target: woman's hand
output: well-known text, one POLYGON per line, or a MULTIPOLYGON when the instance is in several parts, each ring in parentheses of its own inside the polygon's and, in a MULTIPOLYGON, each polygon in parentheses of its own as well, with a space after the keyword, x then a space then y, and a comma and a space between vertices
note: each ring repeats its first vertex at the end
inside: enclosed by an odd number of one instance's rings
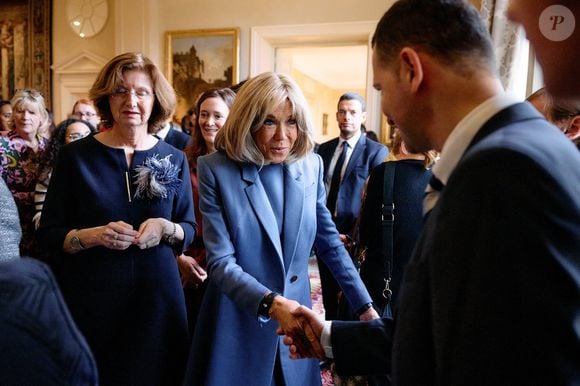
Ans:
POLYGON ((181 281, 184 288, 192 285, 196 287, 196 288, 207 279, 207 272, 199 264, 193 257, 183 254, 176 257, 178 266, 181 276, 181 281))
POLYGON ((159 245, 163 239, 171 237, 174 244, 183 240, 184 236, 183 228, 178 224, 170 221, 164 218, 149 218, 142 223, 139 228, 138 233, 133 243, 141 249, 147 249, 159 245))
POLYGON ((159 245, 159 244, 163 238, 163 236, 171 232, 171 222, 163 218, 149 218, 140 225, 137 236, 135 237, 134 244, 138 246, 141 249, 147 249, 159 245))
POLYGON ((133 229, 133 226, 123 221, 117 221, 115 222, 111 222, 100 228, 100 234, 98 238, 100 245, 110 249, 121 250, 125 250, 134 243, 135 238, 137 235, 137 231, 133 229))

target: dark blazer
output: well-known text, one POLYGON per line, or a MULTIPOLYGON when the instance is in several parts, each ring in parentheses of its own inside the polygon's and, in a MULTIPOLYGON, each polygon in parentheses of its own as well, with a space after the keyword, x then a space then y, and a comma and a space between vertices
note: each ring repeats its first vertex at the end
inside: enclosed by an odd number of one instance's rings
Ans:
POLYGON ((183 151, 191 139, 191 136, 187 134, 175 129, 172 122, 171 127, 166 137, 165 136, 165 141, 176 148, 183 151))
MULTIPOLYGON (((360 211, 362 194, 365 182, 374 167, 382 163, 388 155, 388 150, 386 146, 368 139, 362 134, 354 148, 341 183, 337 199, 337 214, 335 221, 339 232, 347 234, 351 233, 360 211)), ((330 183, 327 180, 327 172, 334 153, 339 143, 338 137, 320 145, 318 149, 318 154, 322 157, 324 165, 324 173, 325 183, 330 183)))
POLYGON ((0 384, 8 386, 15 385, 98 385, 97 367, 87 343, 77 328, 62 297, 57 284, 50 270, 45 264, 30 258, 18 258, 13 260, 0 262, 0 346, 2 354, 0 356, 0 384))
MULTIPOLYGON (((580 332, 577 327, 580 308, 580 154, 566 137, 546 121, 526 102, 502 110, 485 124, 451 175, 437 204, 428 218, 414 254, 406 269, 400 294, 392 354, 392 366, 395 385, 580 385, 580 332)), ((369 325, 333 323, 332 338, 337 369, 349 359, 367 371, 373 366, 375 372, 389 361, 389 349, 375 349, 376 357, 362 355, 365 346, 389 345, 390 325, 382 325, 379 333, 369 325), (356 353, 347 342, 349 338, 358 345, 356 353)))

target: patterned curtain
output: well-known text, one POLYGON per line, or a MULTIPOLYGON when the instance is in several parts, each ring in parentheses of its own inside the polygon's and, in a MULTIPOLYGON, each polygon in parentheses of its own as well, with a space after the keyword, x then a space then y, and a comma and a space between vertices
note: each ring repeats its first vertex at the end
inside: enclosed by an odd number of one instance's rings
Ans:
POLYGON ((495 50, 500 78, 503 85, 506 90, 512 90, 513 86, 515 69, 517 62, 518 55, 520 51, 523 32, 521 28, 508 20, 505 14, 509 0, 481 0, 481 15, 489 30, 491 35, 495 50))

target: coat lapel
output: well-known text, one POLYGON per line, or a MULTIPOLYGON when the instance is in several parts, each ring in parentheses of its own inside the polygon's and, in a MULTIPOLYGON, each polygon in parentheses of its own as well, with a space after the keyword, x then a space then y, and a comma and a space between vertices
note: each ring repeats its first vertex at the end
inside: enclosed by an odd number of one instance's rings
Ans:
POLYGON ((280 238, 278 231, 278 225, 264 188, 259 178, 257 166, 252 164, 245 163, 241 165, 242 171, 242 179, 248 183, 245 189, 248 199, 254 211, 266 234, 272 243, 277 253, 279 259, 283 264, 282 255, 282 250, 280 238))
POLYGON ((296 250, 298 237, 301 229, 305 190, 304 189, 304 182, 302 176, 301 166, 304 161, 299 161, 285 166, 284 181, 285 187, 283 233, 283 246, 285 267, 288 268, 294 256, 296 250))
POLYGON ((357 164, 363 153, 366 146, 366 137, 362 134, 354 148, 348 163, 343 178, 344 182, 352 172, 357 164))

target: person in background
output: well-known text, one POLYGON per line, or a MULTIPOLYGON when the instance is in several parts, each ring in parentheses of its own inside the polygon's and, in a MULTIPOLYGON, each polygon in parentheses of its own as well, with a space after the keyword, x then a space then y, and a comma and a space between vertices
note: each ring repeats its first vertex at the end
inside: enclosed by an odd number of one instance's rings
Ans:
POLYGON ((196 118, 195 113, 195 103, 188 109, 187 113, 182 117, 181 123, 181 127, 184 134, 192 135, 193 127, 194 127, 196 118))
POLYGON ((197 161, 198 157, 215 152, 214 142, 216 135, 224 124, 235 99, 235 94, 228 88, 217 88, 204 91, 198 99, 195 109, 197 118, 192 133, 192 139, 185 150, 190 168, 190 176, 192 187, 196 220, 198 227, 195 239, 185 252, 177 257, 186 299, 189 329, 192 336, 194 330, 201 303, 206 286, 204 282, 207 277, 206 266, 207 268, 206 253, 203 241, 202 224, 201 214, 199 210, 199 185, 197 173, 197 161))
POLYGON ((119 54, 106 64, 99 74, 89 93, 102 118, 111 123, 111 129, 83 139, 62 147, 52 175, 38 232, 39 239, 48 251, 56 256, 57 278, 74 319, 85 336, 95 356, 103 385, 181 385, 187 356, 188 336, 185 303, 174 256, 192 242, 196 228, 188 165, 184 153, 154 137, 160 126, 172 116, 176 102, 175 93, 161 72, 151 60, 139 53, 119 54))
POLYGON ((369 320, 378 316, 342 242, 325 204, 322 161, 313 151, 313 128, 305 99, 295 82, 285 75, 267 72, 250 79, 240 88, 225 124, 216 136, 214 145, 217 151, 198 158, 197 173, 199 180, 200 209, 203 216, 203 235, 209 275, 208 284, 196 327, 184 385, 235 385, 242 379, 250 379, 253 386, 285 385, 290 386, 321 384, 319 361, 290 362, 287 348, 281 344, 276 332, 277 323, 289 334, 300 331, 299 324, 289 313, 302 303, 311 304, 308 262, 313 245, 337 278, 353 308, 358 310, 361 320, 369 320))
POLYGON ((580 77, 576 76, 580 59, 580 29, 577 24, 580 17, 580 3, 576 0, 538 0, 534 1, 516 0, 510 0, 506 13, 507 17, 524 27, 526 36, 533 47, 537 59, 542 69, 542 74, 548 93, 552 96, 559 99, 580 99, 580 77))
MULTIPOLYGON (((327 206, 330 212, 339 232, 345 240, 353 237, 354 227, 360 211, 362 194, 365 183, 372 170, 384 161, 388 154, 388 148, 382 144, 369 139, 363 134, 362 127, 366 119, 366 102, 358 93, 349 92, 342 95, 338 100, 336 117, 340 131, 340 136, 324 143, 319 146, 317 152, 322 157, 324 164, 324 179, 327 195, 327 206)), ((337 299, 340 289, 330 270, 325 266, 324 262, 318 259, 324 307, 327 320, 337 319, 338 315, 338 303, 337 299)))
POLYGON ((38 228, 40 222, 41 214, 44 203, 46 192, 48 188, 53 169, 56 163, 59 152, 63 146, 85 137, 91 134, 95 134, 97 130, 90 122, 79 119, 71 118, 65 120, 58 125, 50 141, 46 150, 40 159, 38 167, 38 178, 35 190, 34 200, 36 212, 33 218, 35 228, 38 228))
POLYGON ((12 108, 10 101, 6 100, 0 100, 0 135, 5 135, 12 130, 13 125, 12 118, 13 113, 12 108))
POLYGON ((78 119, 83 120, 88 122, 98 130, 100 130, 101 121, 101 117, 97 112, 95 107, 92 101, 87 99, 82 98, 76 101, 73 107, 72 113, 72 117, 78 119))
POLYGON ((558 100, 548 94, 545 88, 542 88, 531 95, 527 99, 547 120, 551 122, 557 127, 580 149, 580 101, 572 99, 564 100, 558 100))
POLYGON ((557 127, 580 149, 580 99, 558 100, 553 97, 549 96, 546 106, 547 112, 547 119, 557 127))
POLYGON ((399 129, 395 128, 392 148, 389 154, 393 156, 393 160, 385 162, 373 169, 368 181, 362 206, 358 230, 358 240, 361 246, 365 251, 365 258, 360 270, 361 277, 373 300, 374 305, 380 310, 384 309, 386 302, 384 295, 386 284, 385 279, 390 279, 388 286, 390 293, 390 306, 393 310, 396 306, 404 269, 411 256, 413 248, 422 228, 423 220, 423 211, 422 206, 425 189, 432 175, 431 170, 437 155, 433 150, 419 153, 408 147, 402 139, 399 129), (392 239, 392 263, 390 267, 390 274, 385 271, 384 251, 383 204, 388 205, 392 204, 383 202, 383 193, 387 183, 384 178, 386 168, 394 168, 395 174, 392 187, 392 197, 394 206, 393 213, 394 219, 392 233, 389 237, 392 239))
POLYGON ((0 137, 0 173, 14 197, 19 211, 22 233, 22 237, 20 245, 20 254, 24 256, 37 257, 41 255, 41 251, 36 242, 34 234, 35 230, 32 220, 35 214, 34 199, 34 192, 38 178, 38 164, 48 144, 48 139, 40 134, 46 131, 50 123, 43 97, 37 90, 24 89, 16 92, 11 101, 14 121, 13 130, 6 135, 0 137))
POLYGON ((191 140, 191 136, 183 132, 181 128, 177 129, 178 125, 168 120, 162 127, 155 135, 160 139, 180 150, 184 150, 190 141, 191 140))
MULTIPOLYGON (((374 85, 382 94, 382 111, 400 127, 404 141, 419 152, 432 148, 441 152, 426 193, 425 210, 431 208, 413 254, 405 270, 394 323, 387 319, 366 324, 333 322, 326 325, 303 307, 326 348, 326 354, 334 356, 335 362, 364 373, 387 372, 391 367, 394 385, 577 385, 580 381, 580 332, 578 328, 580 270, 580 154, 566 136, 552 126, 528 103, 522 103, 506 94, 498 77, 492 42, 477 10, 464 0, 398 0, 379 21, 372 41, 374 85)), ((580 96, 580 86, 573 90, 568 87, 579 60, 571 67, 567 55, 577 56, 578 39, 573 46, 554 44, 549 53, 560 57, 561 61, 546 56, 542 62, 548 91, 572 98, 580 96)), ((530 40, 534 45, 538 18, 548 1, 512 1, 511 15, 529 15, 530 40)), ((579 10, 579 3, 570 1, 565 3, 579 10)))
POLYGON ((0 384, 7 386, 34 385, 81 385, 94 386, 98 385, 98 373, 95 361, 84 338, 77 328, 62 297, 59 288, 49 267, 37 260, 20 256, 18 252, 21 234, 18 212, 13 198, 4 181, 0 178, 0 234, 2 238, 0 245, 0 339, 2 350, 0 357, 0 384))
POLYGON ((534 106, 541 114, 545 116, 547 115, 546 106, 548 95, 544 86, 534 92, 525 99, 534 106))

